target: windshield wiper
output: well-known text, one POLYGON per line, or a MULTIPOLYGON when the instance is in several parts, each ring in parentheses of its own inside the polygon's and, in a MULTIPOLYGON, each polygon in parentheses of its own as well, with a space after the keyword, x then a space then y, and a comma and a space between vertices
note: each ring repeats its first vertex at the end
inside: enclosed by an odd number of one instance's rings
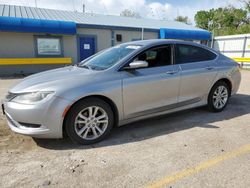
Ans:
POLYGON ((105 70, 107 68, 104 67, 94 66, 90 67, 93 69, 91 70, 105 70))
POLYGON ((92 70, 92 68, 90 66, 86 65, 79 65, 79 67, 80 67, 92 70))
POLYGON ((102 67, 91 65, 92 66, 84 64, 82 65, 78 65, 79 67, 88 69, 93 70, 104 70, 107 68, 103 67, 102 67))

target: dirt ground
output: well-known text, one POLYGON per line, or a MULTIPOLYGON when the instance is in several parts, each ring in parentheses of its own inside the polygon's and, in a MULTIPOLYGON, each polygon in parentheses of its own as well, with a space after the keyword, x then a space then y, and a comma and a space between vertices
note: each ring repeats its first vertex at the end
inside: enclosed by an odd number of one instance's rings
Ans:
MULTIPOLYGON (((242 75, 242 82, 238 94, 232 97, 227 108, 221 113, 210 113, 204 108, 193 109, 131 124, 115 129, 107 140, 91 146, 82 146, 74 144, 69 139, 53 140, 44 140, 34 139, 11 132, 6 123, 5 117, 0 114, 0 187, 87 187, 130 187, 224 187, 250 187, 250 83, 250 71, 243 70, 242 75)), ((16 79, 0 79, 0 99, 2 99, 9 88, 20 80, 16 79)))

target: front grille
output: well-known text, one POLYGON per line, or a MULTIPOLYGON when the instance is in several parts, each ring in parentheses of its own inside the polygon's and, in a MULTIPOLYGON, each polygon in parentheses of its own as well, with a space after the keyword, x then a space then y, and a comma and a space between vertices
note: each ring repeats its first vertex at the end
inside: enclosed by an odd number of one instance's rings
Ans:
POLYGON ((18 94, 10 93, 10 92, 5 96, 7 97, 5 97, 7 101, 9 101, 16 97, 17 95, 18 94))
POLYGON ((31 128, 38 128, 42 126, 38 124, 32 124, 28 123, 18 122, 21 126, 31 128))

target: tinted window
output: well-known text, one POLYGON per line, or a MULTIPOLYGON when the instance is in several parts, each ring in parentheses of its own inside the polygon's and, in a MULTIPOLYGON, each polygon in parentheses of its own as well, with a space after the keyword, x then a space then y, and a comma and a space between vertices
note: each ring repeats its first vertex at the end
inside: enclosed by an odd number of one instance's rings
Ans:
POLYGON ((135 61, 147 61, 149 65, 148 67, 157 67, 162 66, 171 65, 171 46, 169 45, 167 46, 154 48, 146 51, 142 53, 135 58, 135 61))
POLYGON ((216 55, 213 53, 205 49, 199 47, 188 45, 176 45, 176 50, 175 54, 176 60, 176 64, 180 64, 187 63, 203 61, 208 61, 212 60, 216 58, 216 55))

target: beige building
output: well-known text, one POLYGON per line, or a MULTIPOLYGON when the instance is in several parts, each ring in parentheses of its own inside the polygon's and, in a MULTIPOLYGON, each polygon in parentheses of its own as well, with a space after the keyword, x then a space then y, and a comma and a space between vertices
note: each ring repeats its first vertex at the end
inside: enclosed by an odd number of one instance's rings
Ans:
POLYGON ((210 40, 211 34, 208 32, 183 23, 172 21, 135 18, 75 12, 29 7, 5 5, 0 5, 0 76, 18 74, 29 74, 70 64, 75 64, 85 59, 99 51, 121 43, 138 40, 165 38, 173 38, 189 40, 210 40), (176 37, 172 35, 176 33, 176 37))

